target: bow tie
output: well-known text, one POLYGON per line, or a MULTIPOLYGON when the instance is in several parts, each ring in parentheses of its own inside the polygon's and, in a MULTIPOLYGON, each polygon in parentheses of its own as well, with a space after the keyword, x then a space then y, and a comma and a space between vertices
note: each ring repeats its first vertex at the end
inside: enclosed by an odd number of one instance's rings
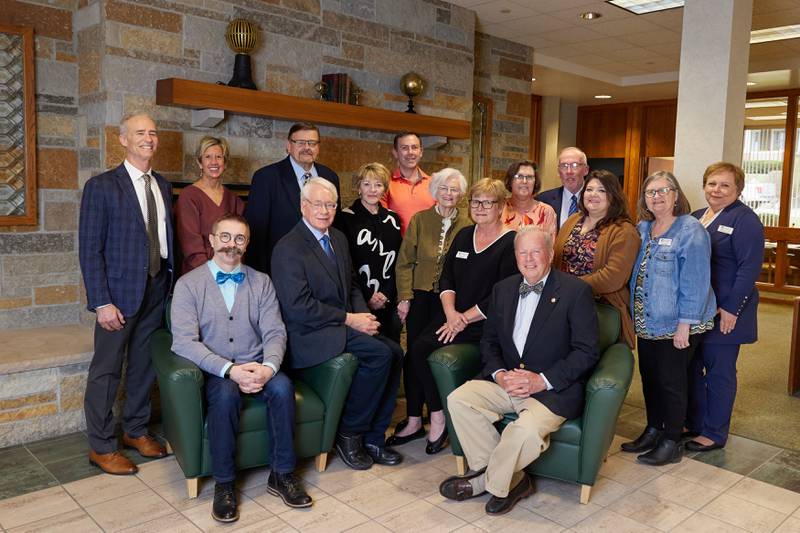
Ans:
POLYGON ((520 283, 519 289, 519 293, 521 298, 525 298, 529 293, 533 292, 540 295, 543 289, 544 283, 541 281, 532 286, 524 281, 520 283))
POLYGON ((218 284, 222 284, 229 280, 231 280, 238 284, 242 283, 245 277, 245 272, 231 273, 226 273, 219 271, 216 275, 216 281, 218 284))

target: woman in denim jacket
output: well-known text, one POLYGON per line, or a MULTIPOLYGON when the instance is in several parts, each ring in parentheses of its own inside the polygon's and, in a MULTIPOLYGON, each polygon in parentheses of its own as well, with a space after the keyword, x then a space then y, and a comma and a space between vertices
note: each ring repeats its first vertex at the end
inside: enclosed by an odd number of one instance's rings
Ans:
POLYGON ((639 365, 647 415, 647 427, 636 440, 622 444, 623 451, 640 453, 638 460, 644 464, 659 465, 679 462, 684 452, 679 440, 686 415, 688 396, 688 368, 703 333, 713 328, 716 303, 710 282, 710 239, 704 228, 690 213, 690 207, 675 177, 669 172, 662 171, 649 176, 643 183, 638 204, 639 223, 638 227, 642 243, 630 280, 631 312, 638 341, 639 365))

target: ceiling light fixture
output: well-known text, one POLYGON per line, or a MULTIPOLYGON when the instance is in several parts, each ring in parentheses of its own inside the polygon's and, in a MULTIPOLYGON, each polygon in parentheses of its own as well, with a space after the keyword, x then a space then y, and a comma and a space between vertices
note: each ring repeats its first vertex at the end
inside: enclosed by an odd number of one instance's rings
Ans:
POLYGON ((751 31, 750 44, 755 44, 774 41, 792 39, 800 37, 800 24, 793 24, 795 25, 790 25, 763 29, 751 31))
POLYGON ((599 94, 594 96, 595 99, 611 99, 612 97, 611 95, 603 94, 599 94))
POLYGON ((749 81, 745 84, 748 86, 753 86, 757 85, 757 83, 752 81, 749 81))
POLYGON ((593 20, 598 19, 602 17, 602 13, 589 11, 587 12, 583 12, 579 14, 579 18, 583 20, 593 20))
POLYGON ((623 9, 637 15, 641 15, 671 9, 679 8, 684 6, 684 0, 606 0, 606 2, 615 6, 623 9))

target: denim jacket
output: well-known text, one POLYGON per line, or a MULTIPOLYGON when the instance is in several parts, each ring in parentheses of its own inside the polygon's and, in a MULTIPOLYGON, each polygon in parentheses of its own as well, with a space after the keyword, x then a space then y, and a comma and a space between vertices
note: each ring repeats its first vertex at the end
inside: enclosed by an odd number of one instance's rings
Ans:
MULTIPOLYGON (((700 324, 712 319, 716 313, 716 302, 710 281, 710 241, 707 231, 696 219, 689 215, 684 215, 677 218, 667 232, 652 241, 649 259, 646 268, 644 280, 644 295, 645 328, 649 335, 658 336, 674 333, 679 323, 700 324)), ((636 279, 650 235, 652 221, 642 221, 636 226, 643 241, 632 273, 630 284, 632 317, 636 279)))

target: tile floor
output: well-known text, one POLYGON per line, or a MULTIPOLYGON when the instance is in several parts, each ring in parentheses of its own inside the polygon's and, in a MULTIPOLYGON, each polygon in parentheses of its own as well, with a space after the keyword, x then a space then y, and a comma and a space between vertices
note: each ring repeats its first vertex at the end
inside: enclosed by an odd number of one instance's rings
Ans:
POLYGON ((333 457, 326 472, 316 473, 312 461, 302 461, 297 469, 316 503, 310 509, 291 510, 266 491, 267 469, 254 469, 240 475, 240 521, 229 525, 218 524, 210 517, 213 481, 203 482, 199 499, 187 499, 184 478, 173 457, 147 462, 131 455, 141 465, 138 475, 127 477, 100 475, 86 462, 86 437, 80 433, 0 451, 0 507, 0 531, 132 531, 153 532, 229 530, 246 531, 319 531, 323 532, 436 531, 595 531, 800 532, 800 453, 733 436, 725 450, 685 457, 680 464, 654 468, 637 464, 633 455, 617 452, 620 442, 640 431, 641 413, 626 406, 608 460, 602 469, 588 506, 578 504, 578 486, 537 477, 537 494, 521 502, 508 516, 490 517, 483 512, 486 496, 460 503, 447 501, 437 493, 438 482, 454 472, 454 460, 448 452, 432 457, 425 455, 422 443, 418 441, 399 448, 407 459, 398 467, 378 467, 362 472, 350 470, 333 457))

